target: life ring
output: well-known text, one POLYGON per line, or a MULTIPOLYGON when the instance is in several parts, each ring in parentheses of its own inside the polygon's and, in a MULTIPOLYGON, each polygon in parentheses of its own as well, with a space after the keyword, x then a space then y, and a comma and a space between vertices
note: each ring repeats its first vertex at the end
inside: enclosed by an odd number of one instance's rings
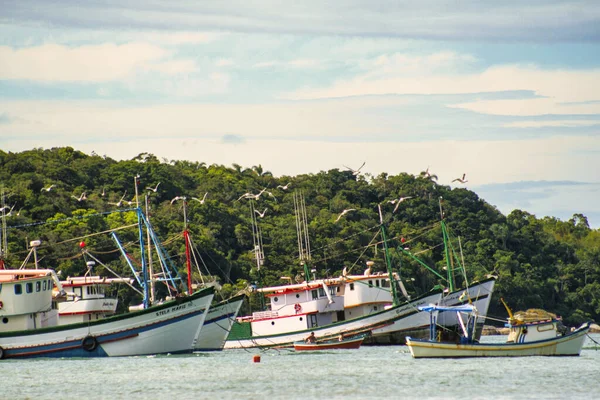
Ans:
POLYGON ((0 349, 0 360, 4 358, 4 350, 1 346, 0 349))
POLYGON ((96 338, 93 336, 89 335, 82 339, 81 344, 82 348, 86 351, 90 352, 94 351, 97 347, 98 346, 98 342, 96 338))
POLYGON ((302 310, 302 306, 298 303, 297 302, 294 306, 294 307, 296 314, 300 313, 302 310))

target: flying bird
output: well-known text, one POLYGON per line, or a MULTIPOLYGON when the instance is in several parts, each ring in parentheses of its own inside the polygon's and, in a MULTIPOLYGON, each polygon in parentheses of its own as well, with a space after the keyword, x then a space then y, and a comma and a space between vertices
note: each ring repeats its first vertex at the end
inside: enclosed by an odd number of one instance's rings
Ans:
POLYGON ((453 182, 457 181, 464 184, 465 183, 469 181, 466 178, 466 173, 463 173, 463 174, 462 178, 457 178, 451 181, 453 182))
POLYGON ((175 201, 180 200, 184 200, 184 202, 187 198, 184 196, 177 196, 171 200, 170 204, 173 204, 175 201))
POLYGON ((265 192, 267 193, 269 197, 272 197, 277 203, 277 198, 275 196, 272 192, 265 192))
POLYGON ((345 209, 339 214, 337 218, 334 222, 338 222, 342 216, 343 216, 348 213, 352 211, 355 211, 356 209, 351 208, 349 209, 345 209))
POLYGON ((280 189, 286 190, 288 189, 290 184, 292 183, 290 182, 289 182, 285 185, 278 185, 277 188, 282 188, 280 189))
POLYGON ((105 196, 105 188, 104 187, 102 188, 101 197, 103 197, 105 196))
POLYGON ((12 214, 12 212, 16 205, 16 203, 11 207, 10 207, 6 205, 0 208, 0 212, 5 212, 3 211, 9 210, 8 213, 5 213, 5 216, 11 216, 12 214))
POLYGON ((193 200, 197 201, 201 204, 204 204, 205 200, 207 196, 208 192, 206 192, 201 200, 195 197, 192 197, 193 200))
POLYGON ((107 203, 113 205, 114 205, 118 207, 121 207, 124 201, 124 199, 127 193, 127 191, 125 191, 123 196, 121 198, 117 203, 109 202, 107 203))
POLYGON ((406 201, 404 200, 410 199, 413 197, 411 196, 405 196, 407 197, 402 197, 395 199, 387 201, 392 204, 396 204, 394 208, 393 212, 394 214, 397 210, 401 202, 406 201))
POLYGON ((251 193, 248 192, 244 194, 239 197, 236 201, 239 201, 244 198, 253 198, 255 195, 251 193))
POLYGON ((266 207, 262 213, 255 209, 254 211, 261 217, 259 218, 263 218, 267 210, 267 209, 266 207))
POLYGON ((87 200, 87 196, 85 192, 84 192, 78 197, 77 197, 73 195, 71 197, 75 199, 79 202, 84 201, 82 200, 87 200))
POLYGON ((154 188, 150 187, 146 187, 146 189, 155 193, 156 193, 161 182, 158 182, 156 186, 154 188))
POLYGON ((50 186, 46 188, 46 187, 43 188, 39 191, 44 191, 49 192, 57 185, 53 184, 51 185, 50 186))
POLYGON ((420 175, 420 176, 430 178, 434 180, 436 180, 438 179, 437 175, 433 174, 431 174, 429 170, 429 165, 426 170, 421 172, 420 175))
POLYGON ((356 176, 360 173, 360 171, 366 163, 366 160, 359 168, 355 170, 349 167, 344 165, 344 167, 351 171, 352 171, 353 175, 356 176))

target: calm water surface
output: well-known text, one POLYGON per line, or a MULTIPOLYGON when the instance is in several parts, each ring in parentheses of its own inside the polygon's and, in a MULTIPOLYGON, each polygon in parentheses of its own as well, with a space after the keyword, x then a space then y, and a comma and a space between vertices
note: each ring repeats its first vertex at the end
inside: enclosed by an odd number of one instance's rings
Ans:
MULTIPOLYGON (((0 362, 0 399, 245 399, 360 399, 383 398, 414 399, 600 399, 600 347, 588 338, 580 357, 559 357, 489 358, 457 360, 413 360, 406 346, 376 347, 362 347, 357 350, 296 353, 290 350, 249 351, 238 350, 177 356, 133 357, 129 358, 6 360, 0 362), (261 355, 261 363, 253 363, 253 355, 261 355)), ((506 337, 484 337, 484 341, 501 341, 506 337)), ((594 334, 591 338, 600 343, 600 335, 594 334)))

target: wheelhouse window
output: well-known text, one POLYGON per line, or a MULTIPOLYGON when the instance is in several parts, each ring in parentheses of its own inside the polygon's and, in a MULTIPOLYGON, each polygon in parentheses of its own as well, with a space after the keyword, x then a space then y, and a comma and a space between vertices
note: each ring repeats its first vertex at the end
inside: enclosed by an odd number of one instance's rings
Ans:
POLYGON ((375 280, 376 286, 376 287, 380 287, 380 281, 379 280, 375 280))
POLYGON ((22 285, 20 284, 15 284, 14 289, 15 296, 16 295, 21 295, 22 293, 22 285))
POLYGON ((31 282, 27 282, 26 285, 26 293, 32 293, 33 291, 33 283, 31 282))
POLYGON ((40 292, 41 290, 41 283, 42 282, 38 281, 36 283, 36 292, 40 292))
POLYGON ((319 288, 319 297, 325 297, 326 295, 324 290, 321 286, 321 288, 319 288))
POLYGON ((349 287, 350 285, 350 290, 353 291, 354 289, 354 283, 350 283, 349 287))
POLYGON ((339 291, 339 287, 335 288, 337 287, 329 287, 329 291, 331 295, 335 295, 336 294, 336 290, 339 291))
POLYGON ((318 299, 318 292, 317 290, 313 290, 311 291, 312 299, 314 300, 318 299))
POLYGON ((47 289, 47 281, 45 280, 41 283, 43 283, 43 291, 46 291, 47 289))
POLYGON ((368 281, 368 286, 371 287, 373 287, 373 281, 371 280, 368 281))

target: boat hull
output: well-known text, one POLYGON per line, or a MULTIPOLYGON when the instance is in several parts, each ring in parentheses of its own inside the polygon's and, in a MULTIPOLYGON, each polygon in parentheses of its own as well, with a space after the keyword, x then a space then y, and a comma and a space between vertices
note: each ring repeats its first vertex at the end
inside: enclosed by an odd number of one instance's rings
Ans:
POLYGON ((187 297, 174 300, 142 310, 87 323, 81 323, 24 331, 0 333, 0 358, 69 357, 90 357, 127 356, 191 352, 194 338, 198 336, 206 317, 208 308, 214 295, 214 289, 208 288, 187 297))
POLYGON ((415 320, 421 321, 421 316, 417 317, 417 313, 424 315, 423 320, 427 326, 429 322, 428 314, 417 310, 417 305, 429 301, 431 296, 439 299, 440 294, 436 294, 420 298, 413 301, 388 308, 368 315, 323 326, 315 326, 307 329, 270 335, 234 338, 229 338, 225 344, 225 349, 263 347, 292 347, 294 342, 305 340, 309 333, 314 332, 317 337, 325 339, 330 338, 337 338, 341 333, 345 336, 351 336, 369 332, 377 332, 381 335, 386 335, 390 332, 380 331, 384 327, 395 325, 400 329, 409 330, 414 328, 415 320), (406 319, 404 322, 397 322, 406 319))
POLYGON ((429 304, 438 304, 441 300, 441 292, 422 297, 402 306, 399 306, 398 311, 403 318, 395 320, 392 324, 373 330, 371 336, 365 339, 364 345, 405 345, 407 336, 422 338, 429 337, 429 327, 430 319, 428 313, 419 311, 416 307, 429 304))
POLYGON ((586 323, 576 330, 568 334, 554 338, 526 343, 513 343, 491 344, 486 343, 462 344, 429 341, 411 338, 407 338, 407 344, 413 357, 416 358, 450 358, 473 357, 511 357, 534 356, 579 356, 586 336, 590 328, 590 323, 586 323))
POLYGON ((245 297, 239 296, 228 300, 214 307, 210 308, 199 335, 196 339, 193 347, 195 351, 218 351, 223 349, 225 342, 245 297))
MULTIPOLYGON (((491 278, 474 284, 465 289, 455 291, 442 298, 439 305, 448 307, 459 306, 465 304, 471 304, 477 309, 477 313, 479 317, 475 328, 474 337, 476 340, 480 340, 483 328, 491 300, 495 284, 495 279, 491 278)), ((443 312, 438 314, 437 319, 437 324, 443 327, 444 336, 442 340, 451 342, 455 341, 458 342, 460 338, 460 334, 461 330, 456 313, 443 312)))
POLYGON ((294 349, 297 351, 312 351, 325 350, 348 349, 359 349, 364 339, 365 338, 361 337, 356 339, 350 339, 342 341, 337 342, 313 343, 294 343, 294 349))

